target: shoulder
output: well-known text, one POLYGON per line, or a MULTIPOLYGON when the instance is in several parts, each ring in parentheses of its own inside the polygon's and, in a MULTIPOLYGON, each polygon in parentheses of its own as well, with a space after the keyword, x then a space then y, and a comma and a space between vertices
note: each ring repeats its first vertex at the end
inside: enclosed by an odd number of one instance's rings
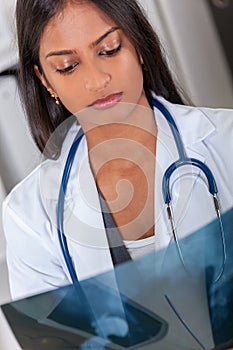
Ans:
POLYGON ((46 206, 43 199, 43 193, 41 181, 41 176, 42 169, 50 163, 50 161, 45 161, 38 166, 25 178, 12 189, 3 202, 2 208, 3 220, 2 218, 5 234, 9 233, 6 227, 14 222, 16 225, 24 227, 24 229, 28 228, 35 229, 37 225, 39 232, 39 223, 43 214, 44 219, 46 215, 46 206), (36 221, 38 224, 35 225, 36 221))
POLYGON ((47 159, 42 162, 26 177, 12 189, 3 202, 3 225, 5 222, 7 216, 19 220, 23 220, 25 224, 29 225, 30 227, 34 225, 39 226, 39 218, 45 218, 46 216, 50 217, 51 213, 51 207, 58 197, 59 190, 64 166, 70 146, 79 128, 77 125, 71 127, 64 141, 60 157, 56 160, 47 159))
POLYGON ((187 110, 190 110, 193 114, 197 113, 201 113, 203 115, 203 119, 205 117, 211 121, 218 129, 223 129, 233 125, 233 109, 221 108, 217 108, 199 107, 195 107, 185 106, 187 110))
POLYGON ((169 111, 177 124, 178 127, 186 144, 192 144, 200 141, 205 139, 209 136, 214 137, 225 137, 233 143, 233 109, 219 108, 213 108, 192 106, 175 104, 171 103, 167 101, 163 98, 159 97, 159 99, 169 111))
POLYGON ((229 124, 233 122, 233 109, 225 108, 214 108, 206 107, 194 106, 186 105, 174 104, 161 97, 158 97, 161 102, 171 111, 175 112, 179 112, 177 118, 179 118, 179 115, 184 116, 186 116, 186 118, 194 118, 200 116, 204 119, 205 117, 212 120, 213 123, 219 124, 222 119, 226 120, 229 124))

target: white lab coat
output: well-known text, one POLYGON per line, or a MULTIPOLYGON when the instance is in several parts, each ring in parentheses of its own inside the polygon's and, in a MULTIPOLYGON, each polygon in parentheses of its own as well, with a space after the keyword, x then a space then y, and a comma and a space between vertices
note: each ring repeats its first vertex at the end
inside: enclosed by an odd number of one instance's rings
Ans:
MULTIPOLYGON (((4 202, 3 219, 4 227, 7 243, 7 259, 9 271, 11 292, 14 299, 44 291, 67 284, 70 280, 59 245, 56 228, 56 208, 59 189, 65 160, 73 139, 76 135, 78 126, 73 125, 63 145, 61 156, 57 161, 47 160, 35 169, 32 173, 13 189, 4 202)), ((64 216, 65 220, 64 224, 69 248, 79 279, 84 279, 111 269, 113 266, 108 246, 95 182, 89 166, 86 140, 83 138, 76 154, 67 191, 64 216)), ((218 188, 221 207, 223 212, 227 210, 233 206, 233 163, 231 159, 233 152, 233 110, 197 108, 172 104, 161 98, 175 119, 181 134, 187 152, 190 157, 196 158, 207 164, 213 172, 218 188)), ((177 230, 179 237, 183 237, 216 218, 211 199, 205 184, 205 180, 197 168, 184 167, 174 174, 171 181, 172 200, 177 230)), ((155 185, 155 249, 166 248, 172 239, 171 230, 162 196, 162 176, 169 165, 178 158, 176 147, 167 122, 158 110, 154 110, 158 131, 156 172, 155 185)))

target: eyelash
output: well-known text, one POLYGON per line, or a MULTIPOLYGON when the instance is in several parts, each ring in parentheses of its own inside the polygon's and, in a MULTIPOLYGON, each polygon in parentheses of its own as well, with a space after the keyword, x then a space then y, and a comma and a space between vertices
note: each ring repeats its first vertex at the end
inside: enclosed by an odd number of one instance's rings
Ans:
POLYGON ((67 74, 71 73, 78 65, 78 63, 75 63, 63 69, 56 69, 56 73, 57 72, 64 75, 67 74))
POLYGON ((112 56, 121 50, 121 44, 119 44, 116 48, 108 51, 103 51, 98 54, 101 56, 112 56))
MULTIPOLYGON (((72 73, 79 64, 80 63, 75 63, 63 69, 56 69, 56 73, 57 72, 61 74, 64 75, 72 73)), ((105 51, 99 52, 100 57, 101 56, 105 56, 109 57, 113 56, 121 50, 122 45, 120 43, 117 48, 107 51, 105 51)))

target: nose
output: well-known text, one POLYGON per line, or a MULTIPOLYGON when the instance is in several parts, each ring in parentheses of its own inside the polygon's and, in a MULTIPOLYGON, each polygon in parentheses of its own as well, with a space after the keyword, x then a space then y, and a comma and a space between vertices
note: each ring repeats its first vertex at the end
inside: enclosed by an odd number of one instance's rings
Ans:
POLYGON ((103 90, 107 87, 111 80, 111 75, 103 70, 102 68, 95 65, 89 65, 86 70, 85 79, 85 88, 91 92, 97 92, 103 90))

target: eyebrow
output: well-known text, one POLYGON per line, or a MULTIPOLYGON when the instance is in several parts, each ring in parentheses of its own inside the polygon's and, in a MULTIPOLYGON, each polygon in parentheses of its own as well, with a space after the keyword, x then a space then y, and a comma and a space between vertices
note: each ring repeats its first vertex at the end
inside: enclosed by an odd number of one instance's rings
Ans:
MULTIPOLYGON (((97 40, 90 44, 91 49, 92 48, 96 46, 109 35, 113 32, 119 29, 119 27, 113 27, 110 29, 98 38, 97 40)), ((46 58, 53 56, 60 56, 65 55, 76 54, 76 51, 74 50, 62 50, 60 51, 53 51, 49 52, 46 56, 46 58)))
POLYGON ((113 27, 101 36, 93 43, 89 46, 94 47, 97 45, 110 34, 115 31, 119 29, 119 27, 113 27))

